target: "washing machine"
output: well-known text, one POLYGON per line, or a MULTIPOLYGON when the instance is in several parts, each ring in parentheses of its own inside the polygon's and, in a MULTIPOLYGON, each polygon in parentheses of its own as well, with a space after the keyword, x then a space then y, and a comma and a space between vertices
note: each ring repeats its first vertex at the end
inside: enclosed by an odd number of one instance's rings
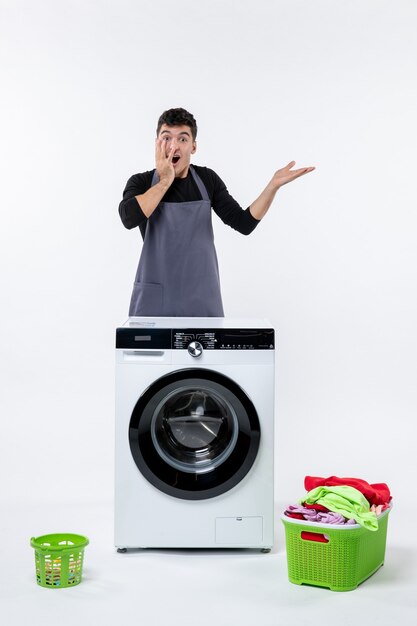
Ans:
POLYGON ((275 345, 274 330, 268 320, 244 320, 220 318, 153 318, 130 317, 116 332, 115 525, 115 546, 121 553, 130 548, 257 548, 267 551, 273 546, 274 457, 274 363, 275 345))

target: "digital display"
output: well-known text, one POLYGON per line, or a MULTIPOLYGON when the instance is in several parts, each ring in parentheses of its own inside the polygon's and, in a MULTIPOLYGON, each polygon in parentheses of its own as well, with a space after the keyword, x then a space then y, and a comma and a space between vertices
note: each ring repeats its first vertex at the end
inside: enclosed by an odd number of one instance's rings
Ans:
POLYGON ((151 335, 138 335, 140 336, 135 335, 135 341, 151 341, 151 335))

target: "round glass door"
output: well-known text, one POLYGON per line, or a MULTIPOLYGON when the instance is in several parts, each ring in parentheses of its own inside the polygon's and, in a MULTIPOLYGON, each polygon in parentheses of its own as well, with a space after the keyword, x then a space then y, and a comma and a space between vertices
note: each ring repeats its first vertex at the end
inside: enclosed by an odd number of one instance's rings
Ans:
POLYGON ((231 453, 236 443, 238 432, 238 420, 233 406, 210 387, 196 386, 191 387, 188 385, 170 393, 160 404, 155 413, 152 421, 151 430, 153 444, 161 456, 169 464, 176 469, 187 472, 196 473, 211 471, 222 463, 231 453))
POLYGON ((160 490, 171 495, 186 499, 200 499, 214 497, 232 488, 245 476, 254 462, 259 445, 260 431, 259 422, 255 408, 249 398, 234 381, 214 371, 193 369, 178 371, 157 380, 139 399, 132 414, 129 431, 130 448, 136 464, 145 477, 160 490))

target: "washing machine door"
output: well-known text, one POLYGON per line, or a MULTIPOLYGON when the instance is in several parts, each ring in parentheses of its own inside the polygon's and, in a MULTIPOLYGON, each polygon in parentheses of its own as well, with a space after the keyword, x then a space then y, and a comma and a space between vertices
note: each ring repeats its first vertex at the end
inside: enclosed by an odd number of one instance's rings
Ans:
POLYGON ((257 455, 260 438, 260 424, 254 405, 239 385, 229 378, 219 373, 204 369, 187 369, 174 372, 158 379, 140 397, 132 413, 129 429, 129 439, 132 456, 141 473, 156 487, 163 492, 175 497, 192 500, 208 499, 226 492, 238 484, 249 471, 257 455))

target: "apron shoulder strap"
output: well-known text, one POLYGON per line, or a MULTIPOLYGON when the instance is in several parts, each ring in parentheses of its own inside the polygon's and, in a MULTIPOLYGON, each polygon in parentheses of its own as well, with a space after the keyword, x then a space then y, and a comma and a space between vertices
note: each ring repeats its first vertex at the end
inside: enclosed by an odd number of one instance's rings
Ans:
POLYGON ((197 173, 192 165, 190 165, 190 170, 194 180, 201 194, 203 200, 205 200, 210 202, 210 198, 206 188, 203 182, 200 177, 197 173))
POLYGON ((151 184, 151 187, 158 183, 159 181, 159 176, 156 169, 155 169, 153 173, 151 184))

